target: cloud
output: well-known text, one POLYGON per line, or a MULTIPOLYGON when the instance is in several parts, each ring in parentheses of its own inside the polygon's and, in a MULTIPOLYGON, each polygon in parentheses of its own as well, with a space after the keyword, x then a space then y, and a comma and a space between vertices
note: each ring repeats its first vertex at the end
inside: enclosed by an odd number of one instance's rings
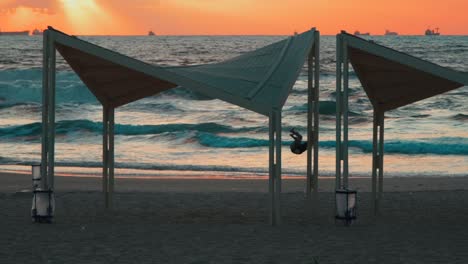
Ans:
POLYGON ((59 5, 57 0, 0 0, 0 12, 9 12, 13 13, 16 12, 16 9, 21 7, 28 8, 35 12, 43 14, 53 14, 58 10, 59 5))

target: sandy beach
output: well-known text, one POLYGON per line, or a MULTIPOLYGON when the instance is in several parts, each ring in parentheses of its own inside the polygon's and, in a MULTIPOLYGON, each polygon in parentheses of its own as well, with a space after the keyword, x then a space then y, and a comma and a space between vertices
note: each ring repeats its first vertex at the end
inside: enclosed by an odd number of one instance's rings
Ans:
POLYGON ((284 179, 284 192, 282 196, 283 224, 279 227, 269 227, 267 216, 267 181, 263 179, 247 180, 193 179, 143 179, 117 178, 114 209, 104 210, 100 179, 93 177, 56 177, 56 215, 54 224, 33 224, 29 216, 32 194, 20 191, 30 188, 30 175, 0 173, 1 238, 0 243, 1 263, 468 263, 468 226, 468 178, 386 178, 382 215, 373 218, 370 206, 370 178, 353 178, 350 185, 358 189, 358 220, 348 228, 333 219, 333 179, 321 179, 321 189, 318 208, 314 209, 304 200, 304 179, 284 179))

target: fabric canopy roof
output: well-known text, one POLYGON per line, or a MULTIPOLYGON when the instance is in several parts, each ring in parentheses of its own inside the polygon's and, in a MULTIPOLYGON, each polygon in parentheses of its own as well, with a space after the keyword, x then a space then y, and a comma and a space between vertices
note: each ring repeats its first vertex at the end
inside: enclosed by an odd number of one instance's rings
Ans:
POLYGON ((219 99, 251 110, 264 115, 269 115, 272 109, 281 109, 287 98, 314 43, 314 29, 272 44, 262 48, 219 63, 202 65, 177 67, 164 67, 148 64, 90 43, 50 28, 58 51, 102 104, 111 107, 118 107, 142 98, 179 86, 194 90, 210 97, 219 99))
POLYGON ((387 111, 461 87, 468 84, 468 73, 460 72, 443 67, 417 58, 409 55, 377 44, 349 34, 343 33, 343 40, 347 43, 349 59, 363 87, 375 109, 379 111, 387 111))

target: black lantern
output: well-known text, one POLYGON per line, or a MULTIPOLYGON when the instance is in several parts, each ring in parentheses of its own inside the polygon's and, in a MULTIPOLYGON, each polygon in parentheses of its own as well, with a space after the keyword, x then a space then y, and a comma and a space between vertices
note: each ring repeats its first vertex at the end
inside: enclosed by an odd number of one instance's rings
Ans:
POLYGON ((336 214, 335 218, 341 220, 347 225, 351 224, 356 218, 357 198, 357 191, 353 190, 343 189, 337 189, 336 192, 336 214))
POLYGON ((55 201, 53 191, 49 189, 44 189, 41 174, 41 165, 32 165, 33 190, 33 195, 31 215, 34 222, 41 222, 50 223, 53 217, 55 205, 55 201))

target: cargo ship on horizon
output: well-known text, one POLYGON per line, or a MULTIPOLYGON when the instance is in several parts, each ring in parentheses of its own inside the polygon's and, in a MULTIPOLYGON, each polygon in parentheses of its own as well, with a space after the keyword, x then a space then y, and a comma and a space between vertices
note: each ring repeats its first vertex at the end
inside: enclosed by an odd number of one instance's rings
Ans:
POLYGON ((368 32, 364 32, 356 31, 355 30, 354 35, 359 36, 370 36, 370 33, 368 32))
POLYGON ((33 30, 32 35, 43 35, 43 31, 40 30, 36 28, 36 29, 33 30))
POLYGON ((384 35, 387 36, 396 36, 399 34, 397 32, 393 32, 393 31, 386 30, 384 35))
POLYGON ((438 36, 440 35, 439 28, 435 28, 435 30, 429 28, 425 31, 425 35, 428 36, 438 36))
POLYGON ((0 36, 14 36, 25 35, 25 36, 29 35, 29 31, 28 30, 24 31, 1 31, 0 29, 0 36))

